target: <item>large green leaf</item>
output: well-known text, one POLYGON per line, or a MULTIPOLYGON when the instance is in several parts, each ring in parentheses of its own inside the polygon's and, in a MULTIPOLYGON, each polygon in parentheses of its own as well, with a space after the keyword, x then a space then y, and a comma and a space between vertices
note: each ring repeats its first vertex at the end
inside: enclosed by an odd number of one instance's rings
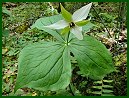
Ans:
POLYGON ((112 62, 112 58, 110 54, 104 45, 92 37, 91 37, 87 35, 86 35, 83 40, 79 41, 81 40, 73 39, 70 43, 70 47, 71 53, 72 51, 74 55, 77 60, 81 71, 84 75, 88 76, 93 79, 101 79, 107 74, 113 71, 114 71, 114 67, 112 62))
POLYGON ((33 88, 41 91, 50 90, 54 91, 56 90, 63 89, 68 86, 69 82, 70 84, 71 72, 71 65, 69 55, 69 51, 67 46, 66 45, 55 42, 41 42, 39 43, 35 43, 27 46, 21 51, 20 56, 18 60, 18 74, 15 87, 15 91, 20 88, 25 87, 33 88))
POLYGON ((56 15, 48 17, 39 18, 31 27, 33 29, 34 28, 38 28, 40 30, 45 30, 43 31, 47 32, 53 36, 58 40, 63 42, 64 40, 60 34, 57 30, 53 30, 48 28, 43 27, 51 24, 52 24, 58 21, 63 19, 62 15, 58 14, 60 15, 56 15))

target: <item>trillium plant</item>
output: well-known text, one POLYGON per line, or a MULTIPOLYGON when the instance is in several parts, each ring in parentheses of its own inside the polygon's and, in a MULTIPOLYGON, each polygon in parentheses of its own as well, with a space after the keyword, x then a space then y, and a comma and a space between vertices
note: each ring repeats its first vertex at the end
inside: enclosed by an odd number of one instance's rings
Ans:
POLYGON ((90 4, 84 6, 76 11, 75 11, 72 16, 62 5, 60 5, 61 9, 61 14, 56 15, 48 17, 39 18, 31 27, 31 29, 36 28, 43 31, 43 32, 47 32, 53 36, 54 36, 56 40, 54 41, 46 41, 36 42, 32 44, 28 45, 22 49, 19 55, 18 62, 18 73, 16 81, 15 89, 15 93, 18 89, 25 87, 27 87, 35 89, 41 91, 45 91, 49 90, 54 91, 62 89, 64 89, 70 84, 72 72, 71 63, 71 57, 73 57, 69 54, 72 53, 74 58, 77 60, 77 65, 80 69, 80 73, 83 75, 92 79, 99 80, 103 79, 105 75, 109 74, 115 70, 113 64, 111 55, 104 45, 93 37, 85 34, 83 34, 87 32, 95 25, 90 22, 90 20, 86 20, 87 17, 92 5, 92 3, 88 3, 90 4))

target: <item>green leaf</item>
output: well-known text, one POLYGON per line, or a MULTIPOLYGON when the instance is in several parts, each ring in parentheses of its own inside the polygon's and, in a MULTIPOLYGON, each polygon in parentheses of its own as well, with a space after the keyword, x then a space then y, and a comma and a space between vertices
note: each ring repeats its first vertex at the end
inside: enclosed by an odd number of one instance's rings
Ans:
POLYGON ((61 4, 60 2, 61 12, 61 13, 64 18, 67 22, 72 22, 72 16, 61 4))
POLYGON ((85 32, 88 32, 91 28, 95 26, 93 23, 89 22, 85 25, 81 27, 83 28, 81 29, 85 32))
POLYGON ((109 52, 104 45, 92 37, 91 37, 87 35, 86 35, 83 40, 73 39, 70 43, 70 47, 71 53, 72 51, 74 55, 77 60, 81 71, 84 75, 88 76, 93 79, 99 80, 103 79, 103 78, 105 75, 110 73, 114 71, 115 70, 114 67, 112 60, 111 54, 109 52))
POLYGON ((102 84, 102 81, 94 81, 94 84, 102 84))
POLYGON ((64 89, 69 85, 71 76, 71 67, 69 51, 68 47, 66 45, 54 42, 39 42, 41 43, 36 43, 26 46, 21 52, 18 61, 18 74, 15 87, 15 91, 19 89, 19 88, 26 87, 32 88, 37 90, 44 91, 48 90, 55 91, 60 89, 64 89))
POLYGON ((110 93, 108 94, 103 94, 100 96, 116 96, 110 93))
POLYGON ((82 21, 76 22, 75 24, 79 26, 84 26, 85 25, 89 22, 91 21, 87 20, 84 20, 82 21))
POLYGON ((92 86, 92 88, 101 89, 102 89, 102 86, 92 86))
POLYGON ((7 37, 8 37, 10 32, 9 29, 4 29, 2 32, 2 36, 7 37))
POLYGON ((61 34, 63 35, 68 33, 70 31, 70 27, 69 26, 65 27, 62 31, 61 29, 61 34))
POLYGON ((49 17, 39 18, 31 27, 31 29, 36 28, 38 28, 40 30, 45 30, 43 31, 47 32, 53 36, 58 40, 63 42, 64 40, 61 36, 59 32, 58 31, 47 28, 46 28, 42 26, 46 26, 54 23, 58 21, 63 19, 64 18, 60 15, 56 15, 49 17))
POLYGON ((2 13, 4 13, 10 16, 12 16, 11 12, 9 10, 8 11, 6 7, 2 7, 2 13))
POLYGON ((103 88, 113 88, 113 86, 107 85, 103 85, 103 88))
POLYGON ((101 96, 102 92, 100 91, 95 91, 90 93, 95 94, 100 94, 101 96))
POLYGON ((112 90, 103 89, 102 91, 105 93, 112 93, 114 91, 112 90))
POLYGON ((64 90, 60 90, 56 91, 55 97, 56 96, 72 96, 71 92, 70 94, 66 89, 64 90))
POLYGON ((103 82, 108 82, 109 83, 114 81, 112 80, 103 80, 103 82))

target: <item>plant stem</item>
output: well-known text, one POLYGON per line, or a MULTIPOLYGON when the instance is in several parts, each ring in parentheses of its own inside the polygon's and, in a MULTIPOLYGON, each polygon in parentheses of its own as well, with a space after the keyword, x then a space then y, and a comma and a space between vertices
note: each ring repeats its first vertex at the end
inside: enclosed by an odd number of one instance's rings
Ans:
POLYGON ((72 84, 69 84, 69 88, 72 95, 72 96, 76 96, 75 95, 72 90, 71 85, 72 84))
POLYGON ((103 22, 102 16, 101 18, 95 9, 93 4, 93 7, 92 7, 94 11, 98 17, 102 22, 101 22, 105 28, 110 38, 112 38, 112 37, 109 31, 106 26, 103 22))
POLYGON ((68 41, 70 33, 71 32, 68 32, 67 41, 67 47, 68 45, 68 41))

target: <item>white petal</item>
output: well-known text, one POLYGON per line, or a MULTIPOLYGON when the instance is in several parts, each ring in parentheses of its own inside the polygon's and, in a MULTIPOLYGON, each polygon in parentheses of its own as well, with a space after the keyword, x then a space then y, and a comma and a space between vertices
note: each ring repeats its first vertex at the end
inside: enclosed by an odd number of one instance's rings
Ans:
POLYGON ((74 12, 72 17, 74 22, 81 21, 84 19, 86 19, 90 10, 92 3, 89 3, 89 4, 81 8, 74 12))
POLYGON ((82 27, 79 27, 77 26, 75 27, 70 30, 72 34, 73 33, 79 40, 82 40, 83 38, 82 32, 80 31, 82 31, 82 27))
POLYGON ((51 29, 61 29, 67 27, 69 25, 65 20, 61 20, 53 24, 47 26, 43 26, 51 29))

